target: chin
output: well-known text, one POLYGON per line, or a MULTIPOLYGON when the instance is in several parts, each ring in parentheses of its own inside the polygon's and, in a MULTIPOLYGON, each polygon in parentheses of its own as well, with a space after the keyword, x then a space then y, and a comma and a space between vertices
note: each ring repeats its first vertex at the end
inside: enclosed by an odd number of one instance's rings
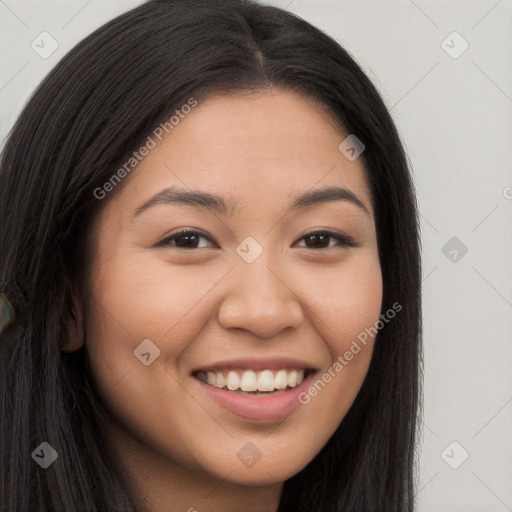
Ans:
POLYGON ((304 469, 314 456, 309 457, 305 456, 299 460, 297 457, 291 459, 281 454, 274 457, 268 456, 266 457, 262 454, 259 460, 247 466, 238 459, 234 461, 231 457, 225 464, 219 464, 212 461, 213 465, 207 464, 203 470, 234 485, 247 486, 270 486, 283 483, 297 474, 304 469))

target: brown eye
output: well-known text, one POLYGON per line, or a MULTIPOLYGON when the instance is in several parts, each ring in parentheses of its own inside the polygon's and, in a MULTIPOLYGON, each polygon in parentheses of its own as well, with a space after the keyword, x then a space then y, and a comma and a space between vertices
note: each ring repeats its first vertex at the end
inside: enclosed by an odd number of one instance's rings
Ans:
MULTIPOLYGON (((175 247, 181 250, 205 249, 209 247, 208 242, 214 243, 212 239, 207 235, 201 232, 190 230, 183 230, 167 237, 158 243, 156 247, 175 247), (206 244, 201 244, 201 239, 207 240, 206 244)), ((309 249, 328 249, 336 246, 355 247, 359 246, 352 239, 343 234, 331 231, 315 231, 303 236, 300 240, 305 240, 306 244, 300 247, 305 247, 309 249), (335 240, 339 243, 331 245, 331 240, 335 240)))
POLYGON ((316 231, 303 236, 300 240, 307 240, 305 247, 312 249, 326 249, 334 247, 330 245, 330 240, 334 239, 338 241, 338 246, 357 247, 357 244, 350 238, 340 233, 329 231, 316 231))
POLYGON ((168 237, 158 243, 156 247, 171 247, 173 246, 179 249, 199 249, 207 247, 207 245, 199 245, 201 239, 205 239, 213 243, 212 239, 203 233, 190 230, 183 230, 168 237))

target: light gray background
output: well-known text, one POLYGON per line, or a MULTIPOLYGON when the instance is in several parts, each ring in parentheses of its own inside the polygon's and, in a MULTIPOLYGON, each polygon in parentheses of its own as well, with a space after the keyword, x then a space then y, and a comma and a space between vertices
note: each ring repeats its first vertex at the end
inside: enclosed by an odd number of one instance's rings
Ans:
MULTIPOLYGON (((274 0, 267 2, 291 10, 334 36, 355 58, 378 87, 394 117, 411 160, 422 218, 425 369, 425 413, 419 465, 418 512, 491 512, 512 511, 512 172, 512 0, 449 1, 397 0, 382 2, 347 0, 274 0), (456 56, 465 45, 458 35, 447 37, 455 31, 469 44, 468 50, 453 59, 444 48, 456 56), (457 240, 443 249, 454 236, 457 240), (465 452, 470 455, 461 465, 465 452)), ((0 145, 38 82, 74 44, 109 19, 143 2, 134 0, 76 0, 56 1, 0 0, 0 145), (30 46, 44 30, 50 33, 60 47, 44 60, 30 46)))

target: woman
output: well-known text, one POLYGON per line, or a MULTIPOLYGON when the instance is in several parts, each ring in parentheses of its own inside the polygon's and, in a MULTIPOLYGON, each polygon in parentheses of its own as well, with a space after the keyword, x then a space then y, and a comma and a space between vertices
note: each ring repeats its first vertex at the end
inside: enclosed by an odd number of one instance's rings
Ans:
POLYGON ((327 35, 286 11, 246 1, 152 0, 106 24, 71 50, 37 89, 12 130, 2 155, 0 179, 1 251, 0 289, 5 313, 0 343, 2 349, 1 510, 126 511, 194 510, 337 511, 413 511, 414 451, 420 388, 420 257, 417 212, 407 160, 394 125, 375 87, 345 51, 327 35))

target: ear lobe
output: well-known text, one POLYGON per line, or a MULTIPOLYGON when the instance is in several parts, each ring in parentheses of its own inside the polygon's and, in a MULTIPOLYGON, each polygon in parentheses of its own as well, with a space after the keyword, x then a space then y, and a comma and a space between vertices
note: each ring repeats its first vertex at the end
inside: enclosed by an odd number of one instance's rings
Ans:
POLYGON ((67 322, 68 327, 67 332, 66 339, 62 342, 60 347, 63 352, 73 352, 80 349, 83 346, 85 337, 84 330, 84 322, 82 308, 74 293, 71 293, 71 303, 70 310, 67 322))

